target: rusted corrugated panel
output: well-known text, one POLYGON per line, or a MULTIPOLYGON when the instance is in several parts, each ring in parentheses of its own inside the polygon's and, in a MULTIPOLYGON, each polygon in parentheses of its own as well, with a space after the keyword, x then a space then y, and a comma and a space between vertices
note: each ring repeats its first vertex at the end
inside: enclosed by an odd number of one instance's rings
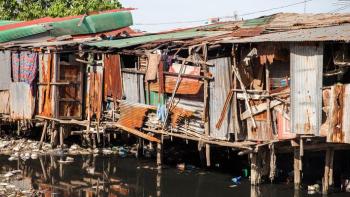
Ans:
POLYGON ((3 90, 5 91, 0 91, 0 114, 10 114, 10 95, 8 90, 3 90))
POLYGON ((102 93, 103 85, 102 87, 103 74, 103 70, 102 66, 96 66, 89 74, 89 95, 90 113, 90 117, 95 117, 97 121, 99 121, 101 117, 102 109, 102 93))
POLYGON ((292 44, 290 48, 291 70, 291 114, 292 132, 298 134, 311 134, 318 135, 320 127, 322 112, 322 92, 321 90, 322 86, 323 52, 323 45, 292 44))
POLYGON ((34 111, 34 98, 29 84, 24 82, 15 82, 10 84, 10 108, 11 112, 10 115, 11 119, 17 120, 24 119, 31 119, 33 115, 34 111))
POLYGON ((122 98, 122 83, 120 57, 119 55, 105 54, 104 57, 104 98, 106 101, 107 97, 112 97, 115 101, 122 98))
MULTIPOLYGON (((174 103, 176 108, 183 109, 193 112, 190 117, 192 118, 186 119, 187 123, 181 122, 175 125, 177 126, 175 128, 172 124, 174 130, 179 130, 183 131, 183 132, 188 130, 194 132, 200 133, 203 134, 204 132, 204 121, 202 120, 203 112, 204 107, 203 96, 201 96, 198 98, 184 98, 184 96, 182 97, 176 97, 174 103)), ((169 99, 168 97, 168 103, 169 101, 170 97, 169 99)))
MULTIPOLYGON (((194 81, 190 81, 182 80, 179 84, 176 94, 180 94, 195 95, 199 93, 203 86, 203 82, 198 80, 194 81)), ((166 76, 165 79, 165 93, 169 93, 169 94, 173 93, 174 89, 176 85, 176 77, 168 76, 166 76)), ((150 90, 153 91, 158 92, 159 90, 159 83, 157 82, 152 82, 154 83, 150 83, 150 90)))
POLYGON ((233 37, 248 37, 257 36, 261 34, 264 30, 264 28, 260 27, 255 27, 253 28, 242 28, 235 30, 232 34, 233 37))
POLYGON ((38 103, 38 114, 43 116, 52 117, 53 117, 53 93, 52 86, 48 83, 52 82, 54 74, 54 65, 53 60, 54 62, 53 54, 47 53, 42 53, 40 54, 39 55, 39 84, 43 84, 44 85, 39 85, 38 90, 39 94, 38 103))
POLYGON ((230 58, 220 58, 208 61, 216 66, 210 67, 209 71, 213 74, 214 80, 210 82, 209 106, 210 128, 210 136, 217 139, 225 140, 229 139, 229 135, 233 130, 233 123, 232 112, 231 108, 229 108, 223 122, 219 130, 215 126, 220 118, 221 112, 224 106, 226 98, 231 88, 231 84, 232 78, 230 69, 231 67, 231 62, 230 58))
POLYGON ((131 73, 124 73, 126 72, 122 73, 123 79, 123 94, 128 102, 139 103, 145 103, 145 90, 144 79, 144 75, 137 74, 131 73))
POLYGON ((258 36, 251 37, 247 38, 236 38, 223 40, 222 43, 242 43, 265 42, 293 42, 316 41, 350 41, 350 35, 349 33, 350 29, 350 24, 343 24, 345 25, 340 25, 327 27, 323 27, 307 29, 302 29, 280 32, 265 34, 258 36))
POLYGON ((120 108, 120 117, 117 123, 128 128, 135 129, 140 129, 142 126, 144 122, 148 108, 136 103, 127 102, 125 101, 121 101, 119 106, 120 108))
POLYGON ((9 51, 0 51, 0 70, 1 68, 0 77, 0 90, 8 90, 11 82, 11 52, 9 51))

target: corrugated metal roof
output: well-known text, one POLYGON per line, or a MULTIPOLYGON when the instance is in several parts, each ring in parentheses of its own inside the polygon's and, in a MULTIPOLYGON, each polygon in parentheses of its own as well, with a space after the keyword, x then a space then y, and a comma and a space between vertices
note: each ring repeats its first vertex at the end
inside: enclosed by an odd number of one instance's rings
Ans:
POLYGON ((83 17, 84 20, 81 21, 82 17, 80 16, 73 16, 62 18, 43 18, 31 21, 24 22, 2 26, 0 26, 0 42, 7 42, 15 40, 29 36, 36 35, 41 33, 48 32, 53 36, 71 35, 92 34, 109 31, 126 27, 132 25, 133 21, 131 13, 127 11, 121 12, 107 12, 100 14, 83 17))
POLYGON ((5 25, 18 23, 21 21, 16 21, 4 20, 0 20, 0 26, 5 26, 5 25))
POLYGON ((124 39, 112 40, 108 40, 91 43, 88 43, 85 45, 98 47, 102 48, 106 47, 107 48, 123 48, 138 45, 156 41, 165 40, 169 40, 173 39, 178 40, 199 37, 215 36, 225 34, 229 32, 217 31, 187 31, 183 32, 180 32, 164 34, 149 35, 124 39))
POLYGON ((282 32, 266 34, 249 38, 242 38, 244 39, 237 38, 229 39, 221 41, 221 43, 241 43, 264 42, 291 42, 314 41, 350 41, 350 24, 344 24, 344 25, 325 27, 320 28, 304 29, 282 32))

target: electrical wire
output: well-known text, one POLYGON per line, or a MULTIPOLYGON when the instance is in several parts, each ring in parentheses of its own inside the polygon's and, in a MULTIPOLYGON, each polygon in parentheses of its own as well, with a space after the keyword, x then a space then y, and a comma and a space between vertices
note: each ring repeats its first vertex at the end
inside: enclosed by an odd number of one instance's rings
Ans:
MULTIPOLYGON (((199 20, 181 21, 166 22, 154 23, 138 23, 134 25, 142 26, 146 26, 161 25, 166 25, 179 24, 183 24, 194 23, 205 22, 209 20, 207 19, 199 19, 199 20)), ((255 14, 262 13, 270 11, 277 10, 285 8, 290 7, 297 5, 302 4, 313 1, 314 0, 303 0, 305 1, 298 2, 291 4, 286 5, 262 10, 252 12, 248 12, 240 15, 238 16, 247 16, 255 14)), ((215 18, 224 19, 235 18, 235 16, 223 16, 219 17, 215 17, 215 18)))

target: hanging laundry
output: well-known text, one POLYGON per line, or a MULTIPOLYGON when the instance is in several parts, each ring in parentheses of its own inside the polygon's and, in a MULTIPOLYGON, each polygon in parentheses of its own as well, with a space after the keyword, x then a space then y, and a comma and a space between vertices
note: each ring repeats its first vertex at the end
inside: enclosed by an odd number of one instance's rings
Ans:
POLYGON ((18 52, 12 53, 12 73, 13 81, 16 82, 25 82, 29 84, 32 87, 38 71, 38 57, 37 53, 26 51, 21 51, 23 52, 18 52))
POLYGON ((145 78, 146 81, 151 81, 157 79, 158 67, 159 63, 161 59, 161 55, 159 54, 148 54, 148 64, 146 73, 145 78))

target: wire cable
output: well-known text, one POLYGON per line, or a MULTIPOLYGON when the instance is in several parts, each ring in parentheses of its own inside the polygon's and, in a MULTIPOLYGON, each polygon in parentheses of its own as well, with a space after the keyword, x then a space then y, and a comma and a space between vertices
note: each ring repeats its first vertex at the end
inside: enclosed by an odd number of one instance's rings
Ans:
MULTIPOLYGON (((134 25, 143 26, 162 25, 181 24, 196 23, 209 21, 207 20, 209 19, 199 19, 199 20, 181 21, 166 22, 154 23, 138 23, 134 25)), ((238 16, 247 16, 255 14, 262 13, 270 11, 277 10, 285 8, 290 7, 297 5, 306 3, 314 0, 305 0, 303 1, 297 2, 295 3, 277 7, 252 12, 248 12, 240 15, 238 16)), ((224 19, 235 18, 235 16, 223 16, 219 17, 213 17, 215 18, 224 19)))

